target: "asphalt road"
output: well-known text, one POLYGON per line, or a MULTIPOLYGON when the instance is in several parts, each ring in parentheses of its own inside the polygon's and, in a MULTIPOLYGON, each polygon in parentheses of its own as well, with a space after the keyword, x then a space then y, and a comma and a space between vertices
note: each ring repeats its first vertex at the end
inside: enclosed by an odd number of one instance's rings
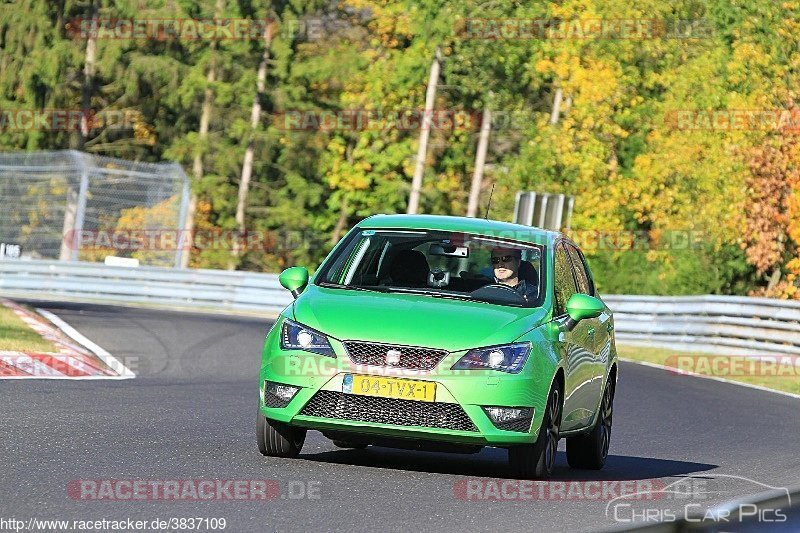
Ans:
POLYGON ((138 378, 124 381, 0 381, 0 519, 147 520, 180 517, 226 518, 226 531, 383 530, 387 531, 606 530, 624 526, 634 513, 667 519, 690 503, 695 509, 766 489, 800 482, 800 400, 626 363, 621 365, 610 457, 602 472, 571 471, 561 451, 554 479, 569 490, 561 497, 553 484, 534 485, 533 494, 504 501, 477 500, 475 495, 491 494, 492 479, 510 478, 504 450, 486 449, 475 456, 374 448, 340 451, 319 433, 310 432, 300 458, 292 460, 264 458, 257 451, 254 430, 260 348, 270 322, 264 319, 205 315, 102 306, 38 302, 130 366, 138 378), (170 479, 275 480, 281 494, 267 501, 78 501, 67 489, 71 481, 88 479, 170 479), (638 481, 665 488, 662 495, 636 502, 609 502, 619 481, 638 481), (596 492, 583 489, 602 479, 611 496, 591 499, 596 492), (468 482, 478 488, 471 500, 459 496, 468 482), (688 501, 665 489, 682 483, 688 501), (314 497, 298 497, 310 491, 314 497))

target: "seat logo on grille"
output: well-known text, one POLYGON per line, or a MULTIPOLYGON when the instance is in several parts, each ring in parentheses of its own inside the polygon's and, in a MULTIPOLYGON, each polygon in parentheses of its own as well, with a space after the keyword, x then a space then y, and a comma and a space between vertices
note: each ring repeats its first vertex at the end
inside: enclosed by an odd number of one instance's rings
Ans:
POLYGON ((386 352, 386 356, 385 361, 387 365, 396 365, 400 363, 402 353, 398 350, 394 349, 391 349, 386 352))

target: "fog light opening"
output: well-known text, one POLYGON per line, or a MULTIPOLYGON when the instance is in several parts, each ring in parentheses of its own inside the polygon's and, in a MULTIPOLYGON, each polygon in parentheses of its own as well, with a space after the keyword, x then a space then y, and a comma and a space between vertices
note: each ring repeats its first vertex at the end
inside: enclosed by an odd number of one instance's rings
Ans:
POLYGON ((532 408, 490 407, 484 407, 485 411, 491 420, 496 423, 504 423, 521 419, 532 418, 532 408))
POLYGON ((281 403, 288 404, 299 390, 299 387, 271 382, 269 381, 265 381, 265 403, 267 403, 267 396, 271 396, 278 399, 281 403))

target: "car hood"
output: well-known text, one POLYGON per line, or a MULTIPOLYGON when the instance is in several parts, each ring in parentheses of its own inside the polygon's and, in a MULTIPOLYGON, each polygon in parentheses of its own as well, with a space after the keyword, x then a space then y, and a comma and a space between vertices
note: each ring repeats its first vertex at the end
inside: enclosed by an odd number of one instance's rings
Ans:
POLYGON ((294 303, 293 312, 295 320, 339 340, 361 340, 385 343, 439 348, 454 351, 511 342, 541 323, 547 313, 541 308, 521 308, 412 294, 374 292, 328 288, 310 285, 294 303))

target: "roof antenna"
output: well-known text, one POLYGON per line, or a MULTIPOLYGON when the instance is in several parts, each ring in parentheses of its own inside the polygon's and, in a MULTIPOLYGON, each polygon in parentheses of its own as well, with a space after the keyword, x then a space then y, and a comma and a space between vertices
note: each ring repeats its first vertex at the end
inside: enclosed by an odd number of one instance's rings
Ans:
POLYGON ((491 208, 491 202, 495 186, 495 184, 493 183, 486 209, 485 219, 488 220, 489 216, 490 206, 491 208))

